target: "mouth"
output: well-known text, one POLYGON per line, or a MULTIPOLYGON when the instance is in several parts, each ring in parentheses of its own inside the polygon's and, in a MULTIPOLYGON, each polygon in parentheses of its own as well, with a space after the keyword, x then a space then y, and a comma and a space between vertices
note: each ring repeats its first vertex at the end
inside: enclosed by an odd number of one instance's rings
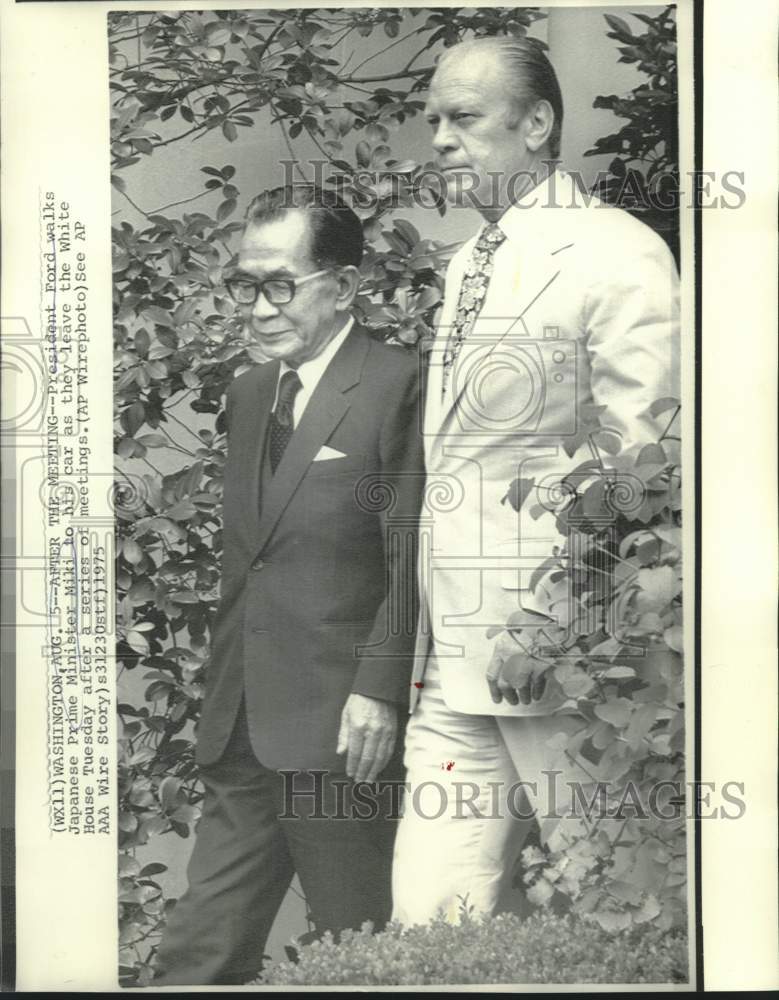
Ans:
POLYGON ((290 332, 289 330, 273 331, 263 330, 252 327, 254 333, 261 341, 274 341, 286 335, 290 332))

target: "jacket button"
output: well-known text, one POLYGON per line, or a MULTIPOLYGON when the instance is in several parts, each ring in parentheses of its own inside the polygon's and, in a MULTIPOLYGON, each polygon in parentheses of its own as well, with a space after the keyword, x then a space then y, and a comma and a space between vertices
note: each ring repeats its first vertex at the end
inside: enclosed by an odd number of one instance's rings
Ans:
POLYGON ((257 558, 252 562, 251 566, 252 570, 256 571, 260 570, 264 567, 264 563, 262 559, 257 558))

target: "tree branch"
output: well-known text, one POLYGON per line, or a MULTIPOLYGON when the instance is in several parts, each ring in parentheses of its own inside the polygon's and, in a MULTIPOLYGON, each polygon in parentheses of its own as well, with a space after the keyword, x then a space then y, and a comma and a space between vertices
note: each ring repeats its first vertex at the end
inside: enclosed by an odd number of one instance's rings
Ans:
POLYGON ((149 217, 148 213, 141 208, 126 192, 120 188, 116 188, 136 210, 141 214, 148 219, 149 217))
MULTIPOLYGON (((382 55, 386 52, 410 38, 420 33, 424 29, 420 27, 397 39, 382 49, 365 58, 364 60, 352 69, 352 73, 356 72, 363 66, 382 55)), ((426 45, 417 55, 426 49, 426 45)))
POLYGON ((360 83, 370 83, 392 81, 406 77, 415 77, 434 72, 435 66, 428 67, 416 70, 403 70, 393 73, 368 77, 363 77, 357 78, 351 77, 347 80, 339 81, 342 83, 349 83, 353 82, 360 83))
POLYGON ((153 210, 148 215, 154 215, 173 207, 191 202, 203 197, 205 195, 215 193, 211 190, 205 190, 188 198, 182 199, 153 210))
MULTIPOLYGON (((305 184, 309 181, 301 167, 293 149, 283 118, 278 117, 277 120, 282 132, 283 138, 289 154, 293 162, 294 167, 305 184)), ((278 116, 278 112, 271 101, 271 108, 274 114, 278 116)))

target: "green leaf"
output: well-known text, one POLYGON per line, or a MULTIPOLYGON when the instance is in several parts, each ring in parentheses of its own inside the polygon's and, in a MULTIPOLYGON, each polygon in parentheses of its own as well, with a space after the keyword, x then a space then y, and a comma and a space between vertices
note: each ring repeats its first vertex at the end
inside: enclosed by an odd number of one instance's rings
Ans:
POLYGON ((677 571, 672 566, 656 566, 638 570, 637 581, 640 591, 640 596, 636 601, 636 607, 642 610, 653 610, 660 611, 679 593, 681 586, 677 571))
POLYGON ((127 633, 126 640, 129 646, 136 652, 143 656, 147 654, 149 649, 148 641, 143 633, 131 628, 127 633))
POLYGON ((608 892, 613 896, 622 901, 636 906, 641 902, 642 894, 640 888, 626 881, 614 880, 608 884, 608 892))
POLYGON ((174 813, 181 803, 179 794, 182 784, 181 779, 169 774, 160 784, 158 791, 158 796, 164 812, 169 814, 174 813))
POLYGON ((651 443, 643 447, 640 452, 636 461, 636 465, 653 464, 663 468, 667 463, 667 456, 662 445, 658 443, 651 443))
POLYGON ((661 546, 660 540, 653 536, 641 542, 636 548, 636 557, 641 564, 645 566, 655 562, 659 557, 661 546))
POLYGON ((169 596, 170 600, 177 604, 196 604, 200 603, 200 598, 197 593, 189 591, 176 591, 170 593, 169 596))
POLYGON ((232 33, 229 28, 225 26, 223 22, 214 21, 207 25, 205 29, 205 33, 210 46, 218 46, 226 44, 230 39, 232 33))
POLYGON ((594 712, 597 717, 618 729, 622 728, 629 722, 633 709, 632 702, 624 698, 620 698, 601 704, 595 705, 594 712))
POLYGON ((136 440, 147 448, 169 447, 172 445, 163 434, 157 433, 150 433, 139 436, 136 440))
POLYGON ((365 168, 369 166, 371 161, 371 150, 369 145, 365 140, 361 140, 355 147, 355 153, 358 165, 365 168))
POLYGON ((636 676, 635 670, 631 667, 625 666, 614 666, 605 671, 603 676, 608 679, 615 679, 619 680, 626 679, 630 679, 636 676))
POLYGON ((158 342, 151 346, 148 352, 148 358, 151 360, 157 360, 168 357, 174 353, 173 349, 162 343, 158 342))
POLYGON ((593 911, 593 916, 597 921, 602 929, 610 933, 614 933, 618 931, 627 929, 632 923, 631 916, 624 911, 606 910, 601 909, 593 911))
POLYGON ((653 402, 649 408, 649 413, 652 417, 656 417, 665 412, 676 408, 680 405, 679 400, 673 397, 664 397, 653 402))
POLYGON ((156 749, 146 746, 139 749, 139 750, 132 754, 129 760, 129 764, 132 766, 140 766, 153 760, 156 756, 156 749))
MULTIPOLYGON (((656 896, 649 894, 644 900, 638 910, 632 913, 634 923, 644 923, 655 919, 661 912, 661 906, 656 896)), ((684 881, 678 884, 684 884, 684 881)))
POLYGON ((126 561, 133 565, 139 565, 144 557, 144 552, 140 545, 132 538, 125 537, 122 543, 122 553, 126 561))
POLYGON ((518 512, 535 487, 535 478, 520 478, 514 480, 510 485, 508 491, 501 501, 504 505, 507 500, 514 510, 518 512))
POLYGON ((217 221, 222 222, 231 215, 232 215, 236 208, 237 204, 237 200, 234 198, 229 198, 222 202, 219 206, 216 213, 217 221))
POLYGON ((127 833, 131 833, 137 829, 138 825, 138 820, 134 813, 124 810, 120 810, 118 818, 118 826, 121 831, 127 833))
POLYGON ((143 424, 146 418, 146 411, 143 403, 138 400, 124 410, 121 417, 121 423, 129 436, 133 437, 137 431, 143 424))
POLYGON ((679 625, 674 625, 664 631, 663 636, 665 642, 671 649, 680 654, 683 654, 683 628, 679 625))
POLYGON ((141 871, 140 865, 136 858, 123 852, 119 852, 118 871, 120 876, 131 876, 138 875, 141 871))
POLYGON ((570 738, 567 732, 560 732, 555 734, 549 739, 544 742, 546 746, 553 750, 562 751, 568 748, 570 738))
POLYGON ((392 173, 397 174, 403 174, 412 173, 419 165, 415 160, 402 160, 404 161, 394 162, 388 166, 392 173))
POLYGON ((563 691, 568 698, 581 698, 588 694, 594 687, 594 680, 585 671, 579 671, 564 680, 562 684, 563 691))
POLYGON ((142 310, 142 315, 152 320, 155 324, 169 328, 174 326, 173 318, 168 310, 155 305, 148 305, 142 310))
POLYGON ((157 862, 153 862, 143 867, 143 868, 140 872, 140 876, 147 878, 164 872, 168 870, 168 867, 164 864, 157 862))
POLYGON ((189 520, 197 513, 197 509, 193 503, 189 500, 183 500, 168 509, 165 513, 167 517, 176 520, 189 520))
POLYGON ((507 626, 513 629, 536 628, 546 625, 552 624, 555 620, 547 615, 528 609, 520 608, 510 614, 507 620, 507 626))

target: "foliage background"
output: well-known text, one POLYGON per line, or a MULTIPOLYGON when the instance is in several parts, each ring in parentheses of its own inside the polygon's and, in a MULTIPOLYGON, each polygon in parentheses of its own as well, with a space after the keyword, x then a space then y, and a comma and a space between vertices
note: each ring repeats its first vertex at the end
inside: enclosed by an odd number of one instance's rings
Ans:
MULTIPOLYGON (((430 237, 459 228, 442 207, 424 212, 411 206, 425 163, 409 158, 407 137, 417 128, 435 52, 465 36, 500 33, 547 35, 544 11, 520 8, 378 9, 189 12, 109 15, 112 107, 111 134, 116 217, 113 237, 117 478, 121 488, 117 514, 117 620, 120 673, 120 906, 122 982, 148 983, 149 959, 168 908, 165 864, 153 859, 157 837, 190 837, 201 796, 192 755, 192 727, 198 716, 210 625, 218 597, 221 528, 219 514, 224 448, 222 398, 229 380, 263 358, 239 327, 221 281, 241 227, 239 207, 260 188, 280 182, 277 151, 282 150, 300 177, 313 155, 324 161, 364 221, 367 248, 358 316, 380 338, 395 338, 415 350, 432 335, 446 258, 456 246, 430 237), (199 168, 200 185, 152 212, 145 208, 156 164, 174 148, 199 168), (261 156, 243 191, 235 164, 242 145, 261 156), (209 134, 223 143, 217 161, 198 152, 209 134)), ((613 570, 618 559, 633 567, 616 595, 606 588, 579 591, 593 615, 621 596, 622 608, 605 635, 603 615, 575 635, 581 655, 598 635, 600 659, 573 661, 593 682, 575 693, 591 716, 597 761, 610 778, 634 773, 650 781, 649 763, 669 774, 681 773, 681 678, 677 660, 663 659, 650 701, 640 695, 648 685, 627 671, 622 639, 676 653, 679 627, 678 457, 664 440, 651 455, 611 459, 596 472, 579 469, 573 491, 560 502, 559 516, 566 524, 576 503, 604 503, 606 471, 617 464, 649 486, 652 503, 633 518, 614 515, 600 526, 613 570)), ((675 52, 672 14, 653 10, 628 24, 624 16, 588 12, 618 45, 613 59, 638 65, 639 91, 597 99, 629 122, 624 128, 594 144, 591 155, 607 154, 613 183, 633 170, 646 185, 654 172, 675 164, 675 52)), ((677 923, 684 882, 684 843, 678 836, 671 845, 651 846, 642 861, 666 867, 667 899, 648 893, 628 877, 607 882, 611 850, 592 851, 593 837, 576 845, 556 845, 526 857, 531 899, 540 904, 561 893, 590 908, 604 927, 658 919, 677 923)), ((675 245, 675 214, 649 220, 675 245)), ((507 499, 517 504, 528 492, 515 484, 507 499)), ((592 525, 574 519, 573 529, 592 537, 592 525)), ((605 182, 602 193, 615 199, 616 184, 605 182)), ((476 228, 467 218, 462 236, 476 228)))

